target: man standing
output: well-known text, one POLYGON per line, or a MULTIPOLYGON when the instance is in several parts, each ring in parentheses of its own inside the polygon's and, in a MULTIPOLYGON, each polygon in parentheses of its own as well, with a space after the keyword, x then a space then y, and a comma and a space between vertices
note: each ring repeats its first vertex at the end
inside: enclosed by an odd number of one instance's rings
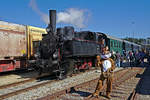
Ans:
POLYGON ((107 45, 104 49, 103 47, 103 54, 102 52, 101 56, 97 56, 97 66, 101 68, 101 74, 97 85, 96 88, 95 92, 93 94, 94 97, 98 97, 100 92, 101 92, 105 78, 106 80, 107 88, 106 93, 106 97, 110 99, 111 98, 110 94, 112 90, 113 73, 114 68, 115 70, 115 65, 113 60, 110 58, 111 54, 108 50, 108 49, 107 45))
POLYGON ((120 67, 120 63, 121 57, 120 53, 117 51, 116 54, 116 66, 119 67, 120 67))

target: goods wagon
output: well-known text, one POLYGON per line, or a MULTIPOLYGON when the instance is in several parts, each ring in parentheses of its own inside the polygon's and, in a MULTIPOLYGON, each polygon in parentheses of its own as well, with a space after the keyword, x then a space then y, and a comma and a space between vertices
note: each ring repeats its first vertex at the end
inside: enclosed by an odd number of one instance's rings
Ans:
POLYGON ((27 55, 28 59, 32 59, 35 51, 36 51, 37 46, 37 42, 42 40, 42 34, 46 34, 46 30, 41 28, 30 26, 26 26, 27 40, 28 40, 27 45, 27 49, 28 47, 27 52, 28 52, 27 55))
POLYGON ((35 27, 23 25, 11 23, 6 22, 2 21, 0 21, 0 72, 10 71, 13 70, 23 68, 27 68, 26 61, 27 59, 31 59, 34 50, 33 49, 33 42, 31 41, 38 41, 42 39, 42 33, 46 33, 45 29, 43 29, 35 27))

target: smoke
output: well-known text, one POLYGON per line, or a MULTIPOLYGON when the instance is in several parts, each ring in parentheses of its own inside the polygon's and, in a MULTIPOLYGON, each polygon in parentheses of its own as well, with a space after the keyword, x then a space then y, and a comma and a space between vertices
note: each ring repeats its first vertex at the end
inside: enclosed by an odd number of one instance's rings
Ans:
POLYGON ((31 8, 40 16, 42 21, 47 24, 49 23, 49 19, 48 15, 40 11, 38 8, 35 0, 31 0, 30 3, 31 8))
POLYGON ((79 28, 84 28, 85 26, 85 22, 88 20, 85 18, 89 18, 86 16, 86 12, 87 11, 78 9, 72 8, 67 9, 65 12, 59 12, 57 15, 57 23, 61 23, 72 24, 79 28))
MULTIPOLYGON (((70 24, 74 25, 79 28, 83 28, 85 27, 85 23, 89 22, 88 21, 89 15, 86 10, 83 10, 74 8, 70 8, 68 9, 64 12, 58 12, 57 15, 57 23, 61 23, 70 24)), ((39 15, 40 15, 42 21, 43 21, 47 24, 49 24, 49 19, 48 14, 46 14, 40 11, 36 3, 36 0, 31 0, 30 3, 31 8, 39 15)))

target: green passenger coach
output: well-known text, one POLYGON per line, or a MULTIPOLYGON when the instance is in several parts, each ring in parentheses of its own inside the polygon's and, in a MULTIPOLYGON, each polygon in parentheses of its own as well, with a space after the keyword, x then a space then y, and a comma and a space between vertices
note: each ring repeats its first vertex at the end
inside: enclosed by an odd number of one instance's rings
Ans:
POLYGON ((122 40, 118 38, 113 37, 105 34, 103 34, 103 36, 105 40, 106 44, 109 48, 110 51, 118 52, 117 51, 121 54, 123 54, 123 40, 122 40))

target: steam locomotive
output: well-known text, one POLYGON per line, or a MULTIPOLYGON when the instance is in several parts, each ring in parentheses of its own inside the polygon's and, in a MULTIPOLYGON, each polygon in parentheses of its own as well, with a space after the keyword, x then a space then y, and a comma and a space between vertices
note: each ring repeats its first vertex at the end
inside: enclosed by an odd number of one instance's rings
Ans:
POLYGON ((104 40, 105 40, 105 45, 108 45, 110 49, 119 50, 121 54, 122 53, 124 45, 127 43, 120 39, 113 38, 103 33, 99 32, 83 31, 79 32, 75 32, 73 27, 69 26, 67 26, 63 28, 57 28, 57 31, 56 28, 56 11, 54 10, 50 10, 50 23, 46 29, 48 34, 43 34, 43 37, 42 41, 37 41, 38 48, 37 48, 34 56, 35 58, 35 60, 30 60, 30 64, 41 73, 45 72, 52 73, 57 73, 58 77, 61 78, 65 75, 72 74, 72 73, 82 69, 89 69, 93 66, 95 66, 96 56, 97 55, 100 53, 101 47, 101 41, 104 40), (116 43, 114 47, 112 47, 113 45, 113 41, 116 43))

